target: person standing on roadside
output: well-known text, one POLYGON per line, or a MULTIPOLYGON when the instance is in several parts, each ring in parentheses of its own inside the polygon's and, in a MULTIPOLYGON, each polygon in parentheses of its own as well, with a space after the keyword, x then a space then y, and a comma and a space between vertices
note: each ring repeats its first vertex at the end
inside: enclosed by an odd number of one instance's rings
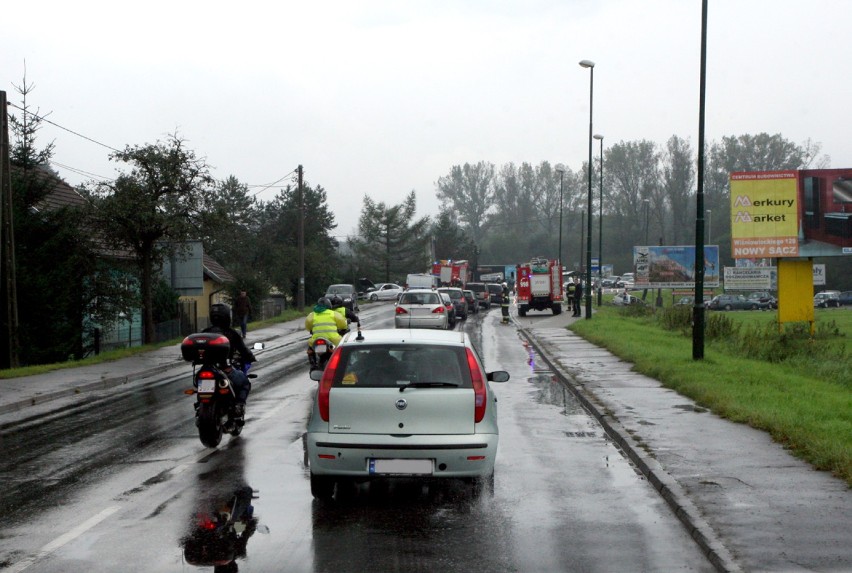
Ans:
POLYGON ((247 320, 252 311, 250 300, 245 290, 242 290, 236 298, 234 305, 234 312, 236 321, 240 326, 242 337, 245 338, 247 331, 247 320))
POLYGON ((575 286, 573 296, 573 317, 581 317, 581 305, 583 294, 583 285, 581 280, 578 276, 575 280, 575 286))

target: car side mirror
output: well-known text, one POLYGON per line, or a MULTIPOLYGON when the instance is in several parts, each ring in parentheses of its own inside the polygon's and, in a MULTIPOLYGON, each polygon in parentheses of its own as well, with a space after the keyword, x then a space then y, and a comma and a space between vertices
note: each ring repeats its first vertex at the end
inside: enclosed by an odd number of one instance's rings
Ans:
POLYGON ((510 378, 510 374, 505 371, 496 371, 492 372, 488 372, 486 376, 488 381, 497 382, 499 383, 508 381, 510 378))
POLYGON ((315 381, 320 381, 324 372, 321 370, 312 370, 310 373, 310 378, 315 381))
POLYGON ((264 349, 264 343, 262 342, 255 342, 253 345, 252 349, 255 350, 260 350, 264 349))

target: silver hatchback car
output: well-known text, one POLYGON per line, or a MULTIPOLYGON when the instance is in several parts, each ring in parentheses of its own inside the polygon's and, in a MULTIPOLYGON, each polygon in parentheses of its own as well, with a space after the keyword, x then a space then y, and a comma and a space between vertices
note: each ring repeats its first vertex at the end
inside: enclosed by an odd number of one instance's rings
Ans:
POLYGON ((449 313, 439 292, 429 289, 413 289, 402 292, 395 308, 395 328, 424 328, 447 329, 449 325, 449 313))
POLYGON ((466 332, 384 329, 346 334, 324 370, 311 372, 312 379, 319 381, 305 437, 306 454, 309 461, 312 495, 318 499, 331 499, 338 481, 358 482, 396 478, 438 480, 461 479, 471 483, 475 492, 492 486, 498 439, 497 400, 488 382, 505 382, 510 378, 506 371, 486 372, 466 332))

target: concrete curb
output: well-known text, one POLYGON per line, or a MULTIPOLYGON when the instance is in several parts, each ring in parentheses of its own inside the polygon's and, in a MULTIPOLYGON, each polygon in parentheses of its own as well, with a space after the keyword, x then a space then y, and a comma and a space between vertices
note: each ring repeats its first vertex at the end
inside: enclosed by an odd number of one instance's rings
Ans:
POLYGON ((708 559, 718 571, 725 573, 739 573, 743 570, 736 562, 730 552, 719 539, 712 527, 701 517, 699 511, 685 493, 678 482, 668 474, 656 460, 647 455, 620 424, 617 419, 607 412, 602 412, 594 400, 594 395, 575 383, 576 378, 564 370, 554 358, 548 354, 532 333, 515 322, 519 331, 527 340, 550 368, 578 399, 585 409, 599 421, 610 438, 629 458, 669 505, 708 559))

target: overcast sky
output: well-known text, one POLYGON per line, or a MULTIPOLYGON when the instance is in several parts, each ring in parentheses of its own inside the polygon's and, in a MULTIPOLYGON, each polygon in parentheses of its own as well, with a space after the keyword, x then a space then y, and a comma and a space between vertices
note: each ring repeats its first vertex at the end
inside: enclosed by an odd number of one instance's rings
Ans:
MULTIPOLYGON (((0 70, 8 101, 19 105, 22 76, 35 85, 28 102, 56 124, 110 147, 152 143, 176 132, 212 166, 215 178, 233 175, 250 186, 273 183, 303 164, 307 183, 325 187, 342 236, 355 232, 364 195, 393 205, 415 189, 419 216, 438 213, 434 183, 454 165, 484 160, 495 164, 550 161, 578 171, 588 156, 590 72, 577 64, 582 59, 594 60, 594 132, 604 134, 604 145, 647 138, 661 145, 673 134, 686 138, 697 148, 698 134, 701 0, 397 0, 285 1, 151 0, 144 2, 30 0, 4 3, 0 39, 0 70)), ((707 142, 729 135, 778 133, 798 144, 812 138, 831 159, 831 167, 852 167, 850 46, 851 0, 709 0, 706 111, 707 142)), ((71 185, 91 179, 65 167, 111 178, 119 167, 105 147, 46 123, 38 137, 41 145, 54 141, 56 167, 71 185)), ((262 200, 272 199, 278 190, 252 186, 262 200)))

